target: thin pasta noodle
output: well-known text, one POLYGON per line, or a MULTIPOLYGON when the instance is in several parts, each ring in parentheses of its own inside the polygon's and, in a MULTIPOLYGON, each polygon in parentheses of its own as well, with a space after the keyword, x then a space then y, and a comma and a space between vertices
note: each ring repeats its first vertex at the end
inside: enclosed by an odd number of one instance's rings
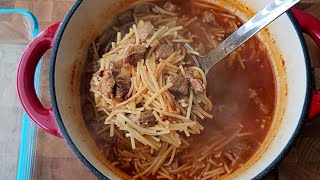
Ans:
POLYGON ((165 152, 155 166, 152 172, 152 175, 156 175, 155 174, 158 169, 160 169, 161 166, 164 162, 168 155, 174 148, 174 146, 170 146, 165 152))
MULTIPOLYGON (((192 34, 188 32, 189 39, 184 39, 178 31, 184 29, 176 22, 168 23, 168 27, 162 25, 168 21, 180 19, 176 16, 170 17, 163 8, 158 8, 150 2, 156 11, 166 14, 162 16, 152 16, 133 13, 133 18, 135 22, 131 22, 119 27, 116 34, 115 42, 110 43, 110 50, 103 55, 99 61, 100 65, 100 69, 93 75, 90 90, 94 95, 94 104, 97 110, 106 114, 102 120, 106 127, 101 129, 101 133, 107 132, 110 137, 115 136, 118 140, 120 146, 126 147, 125 150, 117 148, 114 149, 117 159, 115 164, 117 167, 123 163, 131 162, 133 167, 134 174, 134 178, 142 178, 152 175, 155 177, 162 177, 175 179, 179 173, 189 170, 193 166, 190 164, 176 164, 175 158, 181 150, 191 145, 183 138, 195 134, 199 134, 203 128, 197 120, 196 114, 203 115, 208 115, 201 107, 211 107, 207 101, 205 93, 201 93, 201 96, 193 91, 188 83, 189 92, 184 101, 185 105, 180 105, 171 90, 176 84, 167 81, 168 76, 178 77, 180 74, 186 75, 187 71, 193 67, 184 68, 187 53, 197 54, 197 51, 192 52, 188 51, 182 46, 175 46, 182 42, 190 42, 194 40, 192 34), (154 30, 145 40, 140 39, 137 23, 143 23, 141 19, 152 19, 153 22, 159 23, 158 29, 154 30), (138 46, 142 46, 145 50, 144 55, 140 57, 134 65, 129 63, 130 71, 123 68, 125 64, 124 58, 128 55, 129 50, 138 46), (158 47, 165 42, 177 48, 162 60, 157 54, 158 47), (116 81, 117 78, 127 81, 128 85, 123 99, 118 99, 118 88, 122 88, 120 81, 116 81), (109 94, 104 92, 106 84, 102 84, 103 79, 114 78, 114 85, 109 94), (128 28, 132 26, 127 34, 122 34, 124 28, 128 28), (179 168, 164 168, 176 165, 179 168), (146 121, 142 121, 144 117, 151 118, 146 121), (101 70, 109 73, 103 73, 101 78, 101 70), (122 68, 118 67, 122 62, 122 68)), ((202 82, 206 83, 205 78, 202 82)))
POLYGON ((147 44, 144 46, 149 47, 152 42, 156 39, 159 34, 161 35, 161 34, 166 28, 167 27, 163 26, 157 31, 156 30, 156 34, 155 32, 151 38, 147 40, 147 44))
POLYGON ((169 89, 169 88, 173 86, 173 85, 174 84, 170 83, 168 84, 164 87, 157 91, 145 104, 146 106, 150 104, 150 103, 164 92, 169 89))
MULTIPOLYGON (((176 153, 176 148, 174 147, 170 158, 168 162, 165 164, 164 165, 164 166, 168 166, 172 163, 176 153)), ((168 174, 169 174, 168 170, 167 173, 168 174)), ((164 167, 163 169, 165 169, 164 167)))
POLYGON ((118 114, 118 118, 122 118, 123 120, 129 124, 134 128, 143 134, 145 134, 156 135, 156 131, 147 129, 142 127, 141 127, 125 116, 124 114, 120 113, 118 114))
POLYGON ((174 13, 164 10, 165 9, 161 8, 160 7, 155 5, 154 7, 158 10, 159 10, 160 13, 169 15, 174 16, 178 15, 175 13, 174 13))
POLYGON ((139 90, 136 94, 127 100, 123 102, 116 105, 116 107, 119 107, 125 105, 129 102, 133 100, 138 97, 142 92, 143 94, 143 91, 145 91, 147 87, 145 86, 139 90))
POLYGON ((165 150, 167 146, 167 144, 165 143, 160 150, 159 155, 157 157, 149 167, 144 171, 139 174, 136 175, 132 178, 136 178, 135 179, 140 177, 150 172, 150 171, 156 163, 160 158, 160 156, 165 150))
POLYGON ((193 94, 193 90, 192 89, 188 90, 190 91, 189 104, 188 105, 186 117, 188 119, 190 119, 191 110, 192 110, 193 94))
POLYGON ((165 115, 180 119, 184 121, 185 122, 190 122, 191 120, 186 118, 186 117, 179 115, 167 112, 154 108, 154 110, 165 115))
POLYGON ((133 29, 135 36, 135 40, 136 40, 135 44, 138 45, 140 43, 140 39, 138 33, 136 25, 134 23, 133 28, 133 29))

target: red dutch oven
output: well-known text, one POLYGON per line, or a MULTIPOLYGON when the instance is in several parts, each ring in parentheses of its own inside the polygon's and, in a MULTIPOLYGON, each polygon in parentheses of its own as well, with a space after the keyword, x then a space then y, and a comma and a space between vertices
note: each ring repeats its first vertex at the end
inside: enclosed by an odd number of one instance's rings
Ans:
MULTIPOLYGON (((103 1, 99 0, 78 0, 70 10, 64 20, 49 27, 37 36, 29 45, 22 56, 17 73, 17 89, 22 106, 33 122, 45 131, 55 136, 64 138, 77 157, 100 179, 131 179, 116 168, 103 156, 90 136, 82 116, 80 104, 80 80, 89 45, 97 34, 123 9, 123 2, 118 0, 103 1), (49 48, 53 48, 51 58, 49 79, 52 107, 47 109, 43 106, 36 95, 33 82, 36 66, 43 55, 49 48)), ((274 167, 284 156, 289 149, 300 130, 303 122, 307 118, 311 119, 320 114, 320 91, 311 92, 310 79, 311 69, 307 49, 301 32, 307 33, 320 47, 320 22, 309 14, 296 9, 292 9, 280 17, 258 35, 265 44, 272 59, 272 63, 276 79, 277 91, 276 109, 271 130, 256 154, 242 167, 228 177, 235 179, 259 179, 274 167)), ((242 5, 254 13, 265 6, 267 2, 244 0, 242 5)), ((234 12, 244 19, 249 19, 252 14, 239 10, 234 12)), ((232 2, 227 1, 222 4, 229 9, 239 8, 232 2)), ((215 1, 208 1, 215 3, 219 3, 215 1)))

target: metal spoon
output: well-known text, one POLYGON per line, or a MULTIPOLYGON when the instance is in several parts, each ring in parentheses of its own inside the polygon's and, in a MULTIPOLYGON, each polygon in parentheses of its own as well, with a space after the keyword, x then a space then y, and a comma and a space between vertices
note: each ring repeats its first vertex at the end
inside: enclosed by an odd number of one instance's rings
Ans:
MULTIPOLYGON (((257 13, 257 14, 244 24, 237 30, 228 37, 215 48, 206 55, 202 56, 197 56, 195 60, 197 65, 207 74, 210 69, 221 60, 233 51, 266 26, 294 5, 301 0, 275 0, 269 4, 263 9, 257 13)), ((193 48, 188 44, 184 44, 187 49, 193 50, 193 48)))

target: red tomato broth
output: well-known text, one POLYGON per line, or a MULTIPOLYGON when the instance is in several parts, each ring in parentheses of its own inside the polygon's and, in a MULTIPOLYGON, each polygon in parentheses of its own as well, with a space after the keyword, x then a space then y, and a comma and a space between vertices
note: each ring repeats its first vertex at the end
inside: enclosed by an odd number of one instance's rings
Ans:
MULTIPOLYGON (((220 166, 224 163, 228 165, 231 173, 240 167, 250 159, 260 146, 269 130, 273 117, 275 105, 275 82, 272 68, 269 57, 264 46, 257 37, 253 37, 241 47, 236 50, 235 55, 229 55, 221 62, 211 69, 207 76, 208 85, 207 94, 210 99, 214 104, 214 119, 199 120, 204 128, 200 135, 193 135, 185 138, 190 144, 190 148, 177 154, 178 167, 190 161, 196 161, 200 156, 189 157, 185 158, 188 154, 192 154, 202 147, 210 146, 211 138, 218 134, 228 137, 233 134, 241 127, 240 134, 249 133, 241 137, 236 137, 228 144, 217 151, 212 151, 211 159, 220 166), (236 156, 234 162, 226 157, 226 153, 236 156)), ((128 147, 119 146, 119 139, 109 137, 109 133, 98 133, 104 130, 108 132, 108 128, 100 121, 96 118, 103 116, 96 113, 92 106, 93 102, 89 102, 90 95, 88 86, 93 73, 86 71, 83 76, 83 81, 81 95, 83 107, 84 117, 93 138, 104 153, 111 162, 117 160, 117 154, 113 152, 113 147, 122 148, 131 151, 128 147)), ((205 28, 208 34, 213 33, 213 29, 222 28, 227 31, 221 39, 215 39, 217 44, 232 33, 230 26, 221 14, 235 15, 220 7, 210 4, 216 17, 215 24, 210 24, 200 21, 183 28, 189 30, 193 34, 198 36, 202 42, 208 42, 199 25, 205 28)), ((204 11, 210 11, 210 9, 198 6, 190 2, 174 1, 181 9, 179 14, 179 18, 186 17, 190 20, 196 16, 201 19, 204 11)), ((209 44, 204 44, 204 48, 199 46, 196 40, 195 43, 191 43, 195 48, 199 47, 199 53, 205 54, 214 47, 209 44)), ((127 166, 117 167, 129 175, 134 175, 134 168, 131 162, 127 166)), ((242 23, 236 15, 234 20, 239 28, 242 23)), ((166 1, 157 1, 157 6, 158 4, 161 8, 166 1)), ((202 173, 201 171, 196 171, 192 177, 196 177, 202 173)), ((194 167, 186 172, 186 177, 192 173, 194 167)), ((116 33, 109 40, 113 41, 116 33)), ((221 174, 224 175, 228 174, 228 172, 221 174)))

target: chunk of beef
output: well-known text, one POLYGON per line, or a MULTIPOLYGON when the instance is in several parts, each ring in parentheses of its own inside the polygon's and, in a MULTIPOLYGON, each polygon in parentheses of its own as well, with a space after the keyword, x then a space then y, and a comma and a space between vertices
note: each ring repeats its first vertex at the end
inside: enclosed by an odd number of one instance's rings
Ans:
POLYGON ((184 62, 185 63, 181 65, 186 68, 191 67, 196 65, 194 58, 196 59, 196 57, 193 58, 192 56, 194 55, 186 54, 184 62))
POLYGON ((168 1, 168 2, 165 3, 163 7, 166 11, 171 12, 175 12, 179 10, 178 6, 177 6, 172 3, 168 1))
POLYGON ((122 13, 118 16, 118 21, 119 19, 120 24, 127 24, 134 21, 133 14, 134 13, 130 10, 128 10, 122 13))
POLYGON ((200 92, 204 92, 206 88, 205 87, 205 86, 201 80, 194 78, 192 78, 188 81, 190 81, 191 85, 195 91, 200 92))
POLYGON ((193 76, 193 72, 191 75, 191 73, 187 73, 185 76, 186 78, 190 83, 192 87, 196 92, 200 92, 203 93, 206 89, 205 83, 204 85, 202 81, 203 80, 198 79, 193 76))
POLYGON ((188 95, 189 85, 187 79, 180 73, 179 75, 175 77, 171 76, 168 77, 166 81, 166 83, 172 83, 173 85, 170 89, 169 87, 169 91, 173 93, 178 93, 182 95, 188 95))
POLYGON ((154 30, 155 29, 153 25, 152 26, 151 22, 147 21, 146 22, 140 21, 139 22, 137 26, 137 29, 139 37, 142 41, 146 41, 147 39, 151 34, 154 30))
POLYGON ((165 59, 170 56, 173 52, 173 50, 174 50, 172 46, 168 44, 161 44, 161 45, 157 47, 155 51, 156 59, 160 59, 159 58, 165 59))
POLYGON ((124 56, 123 63, 125 64, 129 64, 135 66, 136 66, 138 61, 144 58, 146 50, 146 48, 142 45, 139 45, 135 46, 131 46, 124 52, 124 56))
POLYGON ((120 102, 125 100, 130 88, 131 84, 130 80, 125 80, 120 78, 116 78, 115 81, 115 97, 119 102, 120 100, 120 102))
POLYGON ((150 127, 155 125, 156 121, 156 120, 152 112, 153 111, 145 110, 147 111, 143 111, 141 114, 137 115, 135 114, 131 114, 127 117, 130 119, 138 125, 145 128, 150 127))
POLYGON ((209 24, 215 24, 216 20, 215 22, 215 17, 213 13, 214 12, 208 11, 204 11, 202 15, 202 21, 209 24))
POLYGON ((114 92, 114 88, 115 84, 116 83, 114 78, 112 77, 103 76, 100 82, 100 89, 101 93, 110 98, 113 97, 114 92))

